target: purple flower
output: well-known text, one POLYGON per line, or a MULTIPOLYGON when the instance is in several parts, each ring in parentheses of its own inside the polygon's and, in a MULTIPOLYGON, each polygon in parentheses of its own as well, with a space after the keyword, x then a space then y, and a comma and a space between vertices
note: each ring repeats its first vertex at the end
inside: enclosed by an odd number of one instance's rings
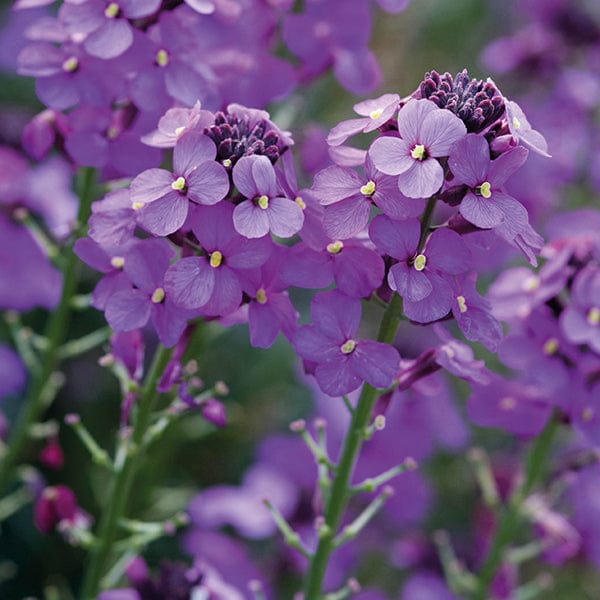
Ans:
POLYGON ((364 118, 354 119, 343 121, 332 129, 327 138, 328 144, 332 146, 338 146, 345 142, 348 138, 358 133, 368 133, 374 131, 389 121, 398 109, 400 102, 400 97, 396 94, 384 94, 378 98, 365 100, 354 105, 354 111, 364 118))
POLYGON ((59 18, 71 36, 84 36, 84 47, 89 54, 98 58, 107 59, 118 57, 130 47, 134 40, 133 29, 128 20, 138 19, 148 16, 156 12, 160 6, 160 0, 118 0, 118 2, 107 0, 87 0, 83 2, 64 3, 59 12, 59 18))
POLYGON ((236 231, 248 238, 259 238, 264 236, 270 231, 279 237, 286 238, 291 237, 301 229, 304 219, 302 208, 295 201, 280 195, 277 184, 275 171, 269 159, 265 156, 252 155, 240 158, 233 169, 233 181, 236 188, 246 199, 236 206, 233 215, 233 221, 236 231))
POLYGON ((369 229, 369 235, 380 251, 398 260, 390 269, 388 276, 388 284, 404 298, 404 312, 410 319, 424 323, 443 318, 451 309, 453 297, 448 276, 464 273, 469 270, 471 260, 469 251, 464 242, 458 234, 446 228, 437 229, 429 238, 423 251, 417 254, 421 229, 418 219, 396 222, 381 214, 373 220, 369 229))
POLYGON ((197 209, 190 220, 190 226, 199 243, 206 254, 202 256, 193 256, 180 259, 170 267, 165 276, 166 291, 178 306, 189 309, 202 308, 203 313, 211 316, 228 314, 237 309, 242 299, 242 285, 240 279, 248 269, 255 269, 265 263, 271 252, 273 243, 268 237, 251 240, 240 236, 234 229, 232 220, 233 206, 228 203, 222 203, 215 206, 197 209))
POLYGON ((528 152, 525 148, 517 147, 509 150, 493 161, 490 158, 489 147, 486 139, 475 134, 469 134, 454 144, 450 150, 449 165, 454 175, 453 183, 466 185, 468 190, 460 205, 460 212, 465 219, 480 228, 493 228, 504 222, 508 227, 519 228, 522 221, 527 222, 527 211, 519 202, 504 192, 502 188, 505 182, 527 159, 528 152))
POLYGON ((322 390, 330 396, 340 396, 355 390, 365 381, 374 387, 382 388, 389 387, 398 370, 399 362, 398 352, 390 345, 368 340, 360 341, 354 339, 361 320, 361 308, 360 301, 334 290, 318 294, 311 303, 311 315, 313 324, 301 327, 295 334, 293 342, 296 352, 303 358, 316 363, 315 376, 322 390))
POLYGON ((418 216, 423 212, 424 200, 408 199, 398 189, 396 178, 380 173, 374 167, 368 154, 365 161, 365 176, 361 177, 352 169, 333 165, 316 174, 311 191, 326 208, 323 223, 326 232, 332 239, 348 239, 363 231, 369 220, 372 204, 374 204, 386 214, 392 218, 400 220, 418 216))
POLYGON ((560 318, 560 326, 567 339, 576 344, 587 344, 595 352, 600 353, 600 269, 590 265, 580 271, 574 280, 571 296, 572 304, 563 311, 560 318))
POLYGON ((121 189, 109 193, 101 200, 92 203, 92 214, 89 220, 89 227, 88 234, 93 240, 102 246, 120 246, 132 238, 136 225, 135 211, 132 207, 129 190, 121 189))
POLYGON ((398 185, 401 192, 411 198, 426 198, 437 192, 444 182, 444 170, 436 158, 447 157, 452 144, 466 134, 466 128, 460 119, 448 111, 440 109, 431 101, 411 99, 398 113, 398 127, 400 138, 389 136, 377 138, 368 151, 376 168, 387 175, 399 175, 398 185))
POLYGON ((543 136, 537 131, 532 128, 526 116, 518 104, 513 101, 506 101, 506 115, 509 129, 512 136, 516 141, 521 143, 531 150, 545 157, 551 157, 548 153, 547 143, 543 136))
POLYGON ((130 189, 132 205, 138 210, 138 223, 153 235, 165 236, 175 232, 183 225, 188 215, 190 201, 202 205, 212 205, 223 199, 229 190, 229 180, 225 169, 214 161, 216 150, 213 142, 206 136, 198 132, 192 131, 181 136, 175 147, 173 158, 174 172, 161 169, 150 169, 141 173, 131 183, 130 189))
POLYGON ((166 240, 146 239, 138 242, 124 254, 123 269, 133 285, 125 289, 117 291, 106 300, 105 318, 116 333, 142 328, 151 318, 163 346, 171 347, 176 344, 184 330, 188 319, 193 317, 195 313, 178 308, 165 290, 165 274, 174 252, 166 240))

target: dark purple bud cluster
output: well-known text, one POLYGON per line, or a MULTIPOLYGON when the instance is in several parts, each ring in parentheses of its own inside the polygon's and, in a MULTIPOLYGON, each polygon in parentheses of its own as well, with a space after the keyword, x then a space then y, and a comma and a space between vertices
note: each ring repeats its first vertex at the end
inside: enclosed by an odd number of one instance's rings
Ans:
POLYGON ((201 570, 182 564, 166 561, 161 564, 159 572, 156 577, 150 577, 147 573, 146 577, 134 582, 134 587, 139 596, 140 600, 189 600, 192 596, 193 589, 197 587, 201 582, 203 578, 201 570))
POLYGON ((465 69, 453 77, 448 71, 442 75, 435 71, 427 72, 418 89, 419 97, 431 100, 439 107, 449 110, 456 114, 466 125, 468 132, 477 133, 481 132, 503 116, 505 110, 504 99, 499 91, 491 80, 484 81, 469 77, 467 70, 465 69))

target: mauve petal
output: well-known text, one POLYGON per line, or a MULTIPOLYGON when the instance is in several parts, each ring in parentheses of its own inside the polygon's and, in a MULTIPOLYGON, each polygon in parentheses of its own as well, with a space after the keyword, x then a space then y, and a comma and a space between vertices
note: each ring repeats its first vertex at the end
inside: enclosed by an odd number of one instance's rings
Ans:
POLYGON ((429 113, 441 110, 431 101, 424 99, 420 100, 412 99, 400 109, 398 116, 398 126, 400 136, 406 141, 409 146, 417 143, 421 143, 420 134, 421 125, 424 119, 429 113))
POLYGON ((347 340, 353 337, 359 326, 362 312, 360 300, 349 297, 335 290, 317 294, 311 302, 311 317, 315 326, 328 337, 332 340, 342 344, 347 340))
POLYGON ((421 323, 428 323, 443 318, 450 312, 452 303, 452 294, 451 289, 448 283, 433 272, 429 276, 429 280, 433 287, 432 292, 423 300, 416 302, 405 300, 404 305, 404 311, 406 316, 413 321, 421 323))
POLYGON ((122 19, 107 19, 103 25, 88 36, 84 43, 84 47, 89 54, 95 57, 103 59, 109 59, 117 57, 124 53, 133 44, 133 32, 131 27, 128 22, 122 19))
POLYGON ((174 255, 174 251, 166 240, 160 239, 146 239, 137 243, 125 254, 124 261, 124 270, 130 278, 133 284, 137 287, 150 294, 158 287, 163 285, 164 274, 168 267, 171 259, 174 255))
POLYGON ((131 283, 129 277, 121 271, 113 271, 102 278, 95 287, 89 304, 98 310, 104 311, 109 298, 118 291, 131 289, 131 283))
POLYGON ((216 146, 212 139, 200 132, 196 131, 189 131, 184 133, 178 139, 174 149, 173 158, 174 172, 178 175, 182 175, 186 177, 197 167, 203 163, 214 160, 216 156, 216 146))
POLYGON ((214 288, 209 300, 202 308, 203 313, 211 316, 220 315, 226 315, 232 312, 238 308, 242 299, 242 290, 240 282, 237 276, 233 270, 226 266, 222 266, 214 270, 214 288))
POLYGON ((350 137, 363 131, 363 130, 368 120, 362 118, 360 119, 353 119, 344 121, 335 126, 330 132, 327 138, 327 143, 331 146, 339 146, 350 137))
POLYGON ((367 297, 382 284, 385 269, 384 262, 376 252, 368 248, 351 246, 346 246, 340 254, 334 256, 334 271, 336 283, 339 290, 352 297, 367 297))
POLYGON ((319 363, 330 361, 338 357, 341 353, 339 345, 327 337, 322 333, 313 325, 304 325, 297 330, 292 339, 293 346, 297 354, 302 358, 319 363))
POLYGON ((187 64, 182 62, 175 57, 169 64, 165 74, 165 82, 166 90, 171 97, 184 105, 191 106, 200 99, 205 103, 209 104, 218 105, 220 101, 214 96, 217 92, 213 83, 212 87, 210 83, 187 64))
POLYGON ((151 15, 159 9, 161 4, 161 0, 119 0, 119 5, 124 15, 129 19, 137 19, 151 15))
POLYGON ((143 327, 147 322, 150 316, 151 302, 146 293, 140 290, 129 289, 120 291, 112 295, 106 303, 105 317, 112 329, 116 332, 129 331, 143 327))
POLYGON ((461 215, 469 222, 483 229, 489 229, 498 226, 504 219, 504 214, 500 208, 493 202, 489 199, 478 196, 469 191, 461 202, 459 210, 461 215))
POLYGON ((335 165, 324 169, 316 174, 311 191, 315 197, 319 200, 322 205, 328 205, 337 202, 355 195, 360 194, 360 189, 364 182, 362 178, 352 169, 335 165))
POLYGON ((350 366, 358 375, 372 386, 376 388, 386 388, 391 385, 395 376, 398 375, 400 358, 398 352, 393 346, 386 344, 373 341, 361 341, 357 345, 354 351, 350 356, 350 366))
POLYGON ((176 192, 172 192, 160 198, 146 204, 137 211, 137 221, 140 226, 153 235, 162 236, 170 235, 182 227, 186 220, 189 208, 189 202, 187 198, 176 192))
POLYGON ((376 183, 376 190, 372 197, 372 201, 376 204, 379 209, 392 219, 399 220, 403 220, 420 216, 425 208, 425 203, 424 199, 420 199, 408 198, 402 194, 398 188, 397 178, 383 175, 378 175, 376 183))
POLYGON ((364 382, 350 367, 347 357, 342 356, 334 360, 320 364, 315 368, 315 376, 322 391, 328 395, 334 397, 338 397, 349 393, 357 389, 364 382))
POLYGON ((253 164, 256 157, 252 156, 245 156, 240 158, 234 166, 232 173, 233 182, 238 191, 247 198, 251 199, 260 194, 257 185, 254 180, 252 169, 253 164))
POLYGON ((502 363, 509 367, 519 370, 523 370, 539 354, 540 350, 539 344, 535 340, 528 336, 524 335, 510 335, 504 339, 498 349, 498 357, 502 363))
POLYGON ((369 149, 368 154, 377 170, 388 175, 398 175, 411 168, 415 161, 410 155, 411 146, 407 141, 397 137, 385 136, 375 140, 369 149))
POLYGON ((195 257, 187 257, 176 262, 166 271, 164 279, 165 291, 177 306, 189 309, 197 309, 207 303, 213 291, 215 283, 215 271, 205 258, 195 257))
POLYGON ((527 210, 522 204, 512 197, 502 192, 493 190, 490 200, 501 210, 504 216, 502 225, 511 235, 515 236, 522 232, 527 227, 529 222, 527 210))
POLYGON ((379 215, 374 218, 369 227, 369 237, 375 244, 379 251, 399 260, 404 261, 414 256, 417 248, 420 236, 421 228, 420 222, 416 219, 409 219, 405 221, 394 221, 384 215, 379 215))
POLYGON ((447 228, 442 228, 436 230, 427 241, 425 253, 428 261, 427 265, 437 270, 456 275, 465 272, 471 268, 471 252, 460 235, 454 231, 447 228))
POLYGON ((34 43, 26 46, 22 49, 17 58, 17 72, 19 75, 36 77, 48 77, 62 72, 62 65, 65 59, 65 54, 61 49, 46 43, 34 43))
POLYGON ((37 97, 47 106, 59 110, 64 110, 78 103, 80 98, 80 95, 75 83, 74 79, 67 74, 61 73, 50 77, 38 78, 35 83, 36 93, 37 97))
POLYGON ((302 208, 294 201, 287 198, 279 197, 270 199, 268 208, 265 212, 267 213, 270 229, 273 234, 282 238, 290 238, 301 230, 304 222, 304 214, 302 208))
POLYGON ((368 49, 354 50, 339 49, 335 51, 333 69, 335 76, 342 86, 354 94, 360 95, 368 93, 376 88, 380 83, 382 79, 381 71, 378 63, 375 57, 368 49))
POLYGON ((439 109, 428 114, 421 126, 420 135, 420 141, 427 149, 430 156, 437 157, 441 157, 448 156, 451 145, 467 133, 465 124, 458 117, 448 110, 439 109))
POLYGON ((484 137, 476 134, 469 134, 456 142, 451 146, 448 164, 455 178, 451 184, 465 184, 472 188, 479 185, 485 181, 490 163, 490 155, 488 143, 484 137))
POLYGON ((228 202, 221 202, 211 206, 203 206, 199 207, 193 206, 194 210, 191 219, 191 228, 202 246, 206 251, 211 252, 215 250, 223 251, 228 249, 231 244, 235 244, 240 240, 240 236, 235 230, 233 224, 233 216, 234 206, 228 202))
POLYGON ((137 591, 131 588, 123 588, 121 589, 114 589, 100 592, 98 596, 98 600, 140 600, 140 596, 137 591))
POLYGON ((418 271, 414 268, 401 263, 396 263, 390 270, 388 277, 389 282, 394 284, 392 287, 404 298, 408 301, 417 302, 426 298, 432 293, 433 289, 432 285, 427 275, 423 271, 418 271))
POLYGON ((398 187, 403 194, 410 198, 428 198, 437 192, 443 184, 444 178, 444 172, 442 167, 438 161, 434 158, 429 158, 423 161, 413 160, 412 166, 406 171, 400 174, 398 180, 398 187))
POLYGON ((349 239, 354 237, 365 229, 369 219, 371 208, 371 203, 361 195, 357 195, 328 206, 324 213, 323 224, 326 232, 332 239, 337 240, 349 239))
POLYGON ((252 177, 260 194, 265 194, 270 197, 277 195, 277 188, 275 171, 271 162, 266 156, 258 155, 249 157, 252 161, 252 177))
POLYGON ((84 262, 93 269, 105 274, 113 268, 110 261, 110 255, 98 244, 90 238, 80 238, 75 243, 73 249, 74 253, 84 262))
POLYGON ((302 244, 297 244, 291 250, 281 269, 281 277, 284 282, 289 285, 309 289, 317 289, 329 286, 333 280, 334 275, 333 270, 333 264, 331 259, 326 252, 314 250, 302 244))
POLYGON ((192 200, 200 204, 209 205, 215 204, 222 200, 228 194, 230 185, 228 176, 224 167, 216 162, 211 161, 201 164, 187 176, 186 180, 188 187, 187 196, 192 200))
POLYGON ((130 198, 132 204, 140 202, 146 204, 164 196, 168 193, 173 191, 171 185, 174 181, 174 177, 171 172, 163 169, 154 168, 144 171, 134 178, 130 185, 130 198))
POLYGON ((254 204, 253 200, 248 199, 244 201, 235 207, 233 214, 233 223, 236 231, 240 234, 248 238, 260 238, 266 235, 269 231, 269 218, 266 210, 254 204))
POLYGON ((167 299, 163 303, 154 305, 151 311, 151 318, 161 343, 168 348, 173 346, 179 341, 187 324, 188 311, 178 308, 167 299))
POLYGON ((518 146, 507 151, 491 162, 488 173, 488 180, 493 188, 499 187, 519 169, 526 162, 529 152, 527 149, 521 146, 518 146))
POLYGON ((234 269, 254 269, 262 266, 269 258, 275 246, 271 239, 267 237, 256 239, 248 239, 241 237, 235 241, 235 243, 228 247, 226 258, 227 265, 234 269))
POLYGON ((250 343, 253 347, 268 348, 273 344, 280 330, 276 314, 273 308, 269 303, 263 304, 256 302, 251 302, 248 311, 248 317, 250 337, 250 343))
POLYGON ((566 338, 571 342, 577 344, 586 343, 590 335, 590 325, 584 315, 579 311, 572 307, 568 307, 561 313, 560 320, 560 326, 566 338))

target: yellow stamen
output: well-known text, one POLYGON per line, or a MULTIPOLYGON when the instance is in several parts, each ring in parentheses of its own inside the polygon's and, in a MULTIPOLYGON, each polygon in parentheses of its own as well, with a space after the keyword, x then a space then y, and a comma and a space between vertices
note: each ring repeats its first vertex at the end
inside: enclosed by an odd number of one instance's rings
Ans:
POLYGON ((460 312, 465 313, 468 309, 465 297, 461 295, 460 295, 456 297, 456 298, 460 312))
POLYGON ((267 302, 267 298, 266 291, 263 289, 265 288, 261 288, 257 290, 256 295, 256 299, 259 304, 264 304, 267 302))
POLYGON ((166 50, 162 49, 161 49, 157 51, 155 58, 156 64, 161 67, 164 67, 168 65, 169 61, 170 60, 169 55, 166 50))
POLYGON ((529 292, 534 291, 540 287, 540 280, 538 276, 534 275, 528 278, 523 282, 522 286, 524 290, 529 292))
POLYGON ((115 18, 118 14, 120 10, 120 9, 119 5, 115 2, 111 2, 106 8, 104 13, 107 18, 115 18))
POLYGON ((518 118, 517 117, 513 117, 512 122, 514 130, 515 129, 519 129, 521 126, 521 124, 518 118))
POLYGON ((516 406, 516 401, 514 398, 510 397, 506 397, 501 400, 499 404, 501 409, 505 411, 509 411, 513 410, 516 406))
POLYGON ((360 191, 361 194, 365 196, 369 196, 373 195, 376 189, 376 185, 374 181, 370 180, 365 184, 365 185, 361 186, 360 191))
POLYGON ((180 126, 175 129, 175 134, 176 136, 180 136, 185 130, 186 129, 185 126, 180 126))
POLYGON ((220 251, 216 250, 210 254, 210 266, 214 268, 217 268, 221 265, 223 257, 220 251))
POLYGON ((109 140, 113 140, 117 138, 119 134, 119 129, 115 126, 113 125, 108 128, 106 132, 106 136, 109 140))
POLYGON ((144 206, 146 204, 143 202, 141 202, 137 201, 139 202, 135 202, 131 205, 134 210, 138 210, 144 206))
POLYGON ((491 197, 491 184, 487 181, 486 181, 481 184, 480 188, 480 192, 481 196, 487 199, 491 197))
POLYGON ((590 325, 595 326, 599 324, 600 324, 600 308, 596 307, 592 307, 589 311, 587 316, 587 320, 590 325))
POLYGON ((383 109, 382 108, 378 108, 370 113, 370 118, 374 120, 379 118, 382 114, 383 113, 383 109))
POLYGON ((559 347, 558 341, 555 337, 551 337, 544 343, 543 348, 543 352, 547 355, 551 356, 557 352, 559 347))
POLYGON ((427 260, 425 255, 424 254, 420 254, 415 257, 413 265, 414 267, 417 271, 421 271, 425 268, 427 260))
POLYGON ((117 269, 121 269, 124 265, 124 258, 120 256, 116 256, 110 259, 111 266, 117 269))
POLYGON ((184 177, 183 176, 179 176, 171 185, 172 189, 178 191, 182 191, 185 189, 186 185, 186 181, 184 177))
POLYGON ((302 198, 299 196, 297 196, 294 201, 299 205, 302 210, 304 210, 306 209, 306 205, 302 198))
POLYGON ((164 300, 165 296, 165 292, 163 288, 160 287, 155 289, 151 297, 152 302, 156 304, 160 303, 164 300))
POLYGON ((588 422, 592 420, 594 416, 594 410, 590 407, 588 406, 583 409, 581 413, 581 417, 583 421, 588 422))
POLYGON ((355 340, 349 339, 340 347, 342 353, 344 354, 348 354, 352 353, 355 350, 356 344, 355 340))
POLYGON ((67 59, 62 63, 62 69, 66 72, 73 72, 78 69, 79 64, 78 59, 75 57, 71 57, 67 59))
POLYGON ((426 150, 424 145, 421 144, 417 144, 411 151, 411 155, 413 159, 418 160, 424 160, 426 154, 426 150))
POLYGON ((339 253, 343 249, 344 245, 342 241, 338 240, 327 245, 326 250, 331 254, 335 254, 339 253))
POLYGON ((222 161, 222 165, 226 168, 228 168, 232 165, 232 161, 229 159, 225 159, 222 161))
POLYGON ((264 210, 268 209, 269 204, 269 200, 268 196, 264 195, 263 195, 258 198, 257 203, 260 208, 264 210))

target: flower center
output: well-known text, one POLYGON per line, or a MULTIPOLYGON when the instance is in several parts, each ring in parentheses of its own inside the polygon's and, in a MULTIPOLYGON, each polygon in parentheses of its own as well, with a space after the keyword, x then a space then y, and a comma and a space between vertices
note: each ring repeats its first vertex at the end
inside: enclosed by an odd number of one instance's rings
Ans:
POLYGON ((182 192, 185 191, 186 187, 186 181, 184 177, 183 176, 179 176, 171 185, 172 189, 178 191, 182 192))
POLYGON ((491 185, 488 181, 484 181, 478 189, 479 193, 482 197, 487 199, 491 197, 491 185))
POLYGON ((306 209, 306 205, 302 198, 299 196, 297 196, 294 201, 295 201, 295 203, 299 205, 302 210, 304 210, 306 209))
POLYGON ((326 246, 327 251, 331 254, 338 254, 343 249, 344 245, 342 241, 338 240, 337 241, 330 243, 326 246))
POLYGON ((416 271, 421 271, 425 268, 427 260, 425 255, 424 254, 420 254, 415 257, 413 265, 416 271))
POLYGON ((544 343, 543 347, 543 351, 545 354, 550 356, 555 354, 558 350, 559 346, 557 338, 551 337, 544 343))
POLYGON ((165 296, 165 292, 163 288, 161 287, 157 287, 152 294, 151 298, 152 302, 156 304, 160 303, 164 300, 165 296))
POLYGON ((76 71, 79 65, 78 59, 75 57, 71 57, 67 59, 62 63, 62 67, 63 71, 70 73, 76 71))
POLYGON ((266 291, 263 289, 265 288, 261 288, 257 290, 256 295, 256 299, 259 304, 264 304, 267 302, 267 298, 266 291))
POLYGON ((114 18, 118 16, 120 9, 119 5, 115 2, 111 2, 106 8, 104 13, 107 18, 114 18))
POLYGON ((501 409, 505 411, 509 411, 513 410, 516 406, 516 401, 514 398, 510 397, 504 397, 500 402, 499 404, 501 409))
POLYGON ((132 204, 132 209, 134 210, 138 210, 144 206, 145 204, 146 203, 142 202, 137 201, 132 204))
POLYGON ((517 117, 513 117, 512 122, 514 129, 519 129, 521 126, 521 124, 518 118, 517 117))
POLYGON ((261 209, 265 210, 268 208, 269 204, 269 200, 268 196, 264 195, 261 195, 257 200, 257 204, 261 209))
POLYGON ((587 315, 587 320, 589 324, 593 326, 597 326, 600 322, 600 308, 596 307, 591 307, 587 315))
MULTIPOLYGON (((168 54, 166 50, 162 49, 161 49, 157 51, 155 58, 156 64, 161 67, 164 67, 168 65, 170 59, 168 54)), ((177 130, 176 133, 177 135, 177 130)))
POLYGON ((124 265, 124 258, 120 256, 116 256, 112 258, 110 262, 111 266, 117 269, 121 269, 124 265))
POLYGON ((221 265, 223 258, 222 254, 220 251, 216 250, 210 254, 210 266, 213 268, 217 268, 221 265))
POLYGON ((370 113, 370 115, 369 115, 372 120, 378 119, 382 114, 383 113, 383 109, 382 108, 378 108, 370 113))
POLYGON ((592 420, 594 416, 594 410, 590 407, 588 406, 583 409, 581 413, 581 417, 584 422, 588 422, 592 420))
POLYGON ((365 196, 372 196, 374 193, 376 189, 376 185, 374 181, 370 180, 365 184, 365 185, 361 186, 360 191, 361 194, 365 196))
POLYGON ((352 339, 349 339, 343 343, 340 348, 342 353, 348 355, 346 354, 350 354, 355 350, 356 346, 356 342, 352 339))
POLYGON ((414 147, 411 151, 411 155, 413 159, 423 161, 426 157, 426 150, 424 145, 422 144, 418 144, 414 146, 414 147))
POLYGON ((460 295, 456 297, 456 298, 460 312, 463 313, 467 312, 467 305, 465 297, 461 295, 460 295))
POLYGON ((176 136, 180 136, 185 130, 186 129, 185 126, 180 126, 175 129, 175 134, 176 136))
POLYGON ((231 167, 232 163, 231 159, 227 158, 222 161, 222 165, 226 168, 227 168, 231 167))
POLYGON ((529 291, 530 292, 535 290, 539 288, 540 284, 539 276, 533 275, 532 276, 527 278, 523 283, 522 286, 525 291, 529 291))

